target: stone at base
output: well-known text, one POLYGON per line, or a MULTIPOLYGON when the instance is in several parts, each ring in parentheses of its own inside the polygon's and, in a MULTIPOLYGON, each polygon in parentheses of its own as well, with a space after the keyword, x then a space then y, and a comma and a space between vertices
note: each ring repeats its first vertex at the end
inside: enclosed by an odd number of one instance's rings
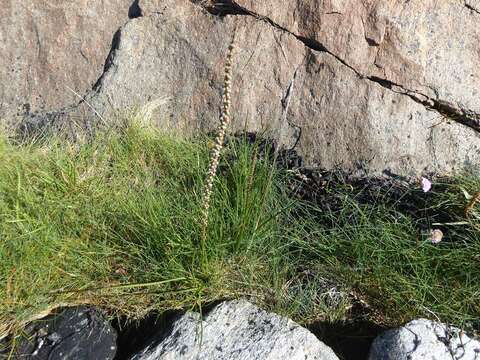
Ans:
POLYGON ((458 329, 444 324, 422 319, 414 320, 400 328, 388 331, 376 338, 371 349, 369 360, 396 360, 400 359, 419 360, 475 360, 480 359, 480 342, 465 335, 458 329))
POLYGON ((255 359, 270 360, 276 359, 303 360, 339 360, 331 349, 316 338, 312 333, 290 320, 264 311, 244 300, 223 303, 217 306, 200 321, 200 315, 196 313, 188 313, 178 318, 167 332, 152 340, 150 345, 138 354, 133 356, 130 360, 182 359, 251 360, 255 359))
POLYGON ((85 307, 65 309, 57 314, 38 321, 26 328, 26 335, 18 344, 13 358, 37 360, 91 360, 95 359, 102 360, 112 360, 116 353, 116 340, 117 334, 110 324, 100 312, 94 309, 85 307))

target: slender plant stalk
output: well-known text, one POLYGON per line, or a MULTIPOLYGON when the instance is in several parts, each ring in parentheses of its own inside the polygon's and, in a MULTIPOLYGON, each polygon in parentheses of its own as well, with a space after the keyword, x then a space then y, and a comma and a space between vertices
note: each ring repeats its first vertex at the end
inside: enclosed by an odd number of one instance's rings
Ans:
POLYGON ((233 33, 232 40, 228 48, 224 71, 225 73, 224 78, 222 102, 222 110, 220 118, 220 123, 211 156, 204 189, 202 202, 201 225, 201 248, 203 260, 205 259, 206 251, 206 238, 208 223, 210 205, 214 181, 216 176, 222 148, 224 147, 224 142, 227 128, 231 121, 231 90, 232 72, 233 56, 235 45, 235 40, 236 28, 233 33))

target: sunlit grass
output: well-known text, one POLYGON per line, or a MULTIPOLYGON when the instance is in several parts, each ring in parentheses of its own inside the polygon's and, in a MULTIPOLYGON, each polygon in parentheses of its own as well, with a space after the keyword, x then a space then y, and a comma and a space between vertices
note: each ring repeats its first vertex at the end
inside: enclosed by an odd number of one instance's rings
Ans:
MULTIPOLYGON (((16 327, 54 307, 68 304, 89 303, 132 317, 142 317, 147 311, 200 307, 217 300, 242 296, 303 323, 319 320, 340 321, 353 317, 352 306, 361 301, 372 320, 383 324, 398 324, 420 315, 478 328, 480 288, 480 236, 477 206, 466 216, 467 195, 480 191, 480 180, 474 177, 437 181, 428 196, 429 209, 418 210, 419 217, 403 211, 396 202, 388 202, 388 189, 375 200, 367 203, 358 201, 359 193, 341 184, 325 189, 325 197, 332 193, 342 206, 330 210, 291 196, 289 187, 291 175, 259 156, 258 147, 240 140, 230 143, 225 152, 215 184, 204 252, 199 252, 201 195, 209 154, 206 139, 186 139, 134 124, 104 133, 80 145, 53 139, 26 145, 12 145, 4 138, 0 142, 0 320, 4 331, 16 327), (445 229, 445 241, 435 245, 429 241, 424 225, 445 229), (451 225, 435 225, 436 218, 430 218, 435 212, 449 214, 451 225)), ((409 196, 422 191, 414 183, 401 189, 409 196)))

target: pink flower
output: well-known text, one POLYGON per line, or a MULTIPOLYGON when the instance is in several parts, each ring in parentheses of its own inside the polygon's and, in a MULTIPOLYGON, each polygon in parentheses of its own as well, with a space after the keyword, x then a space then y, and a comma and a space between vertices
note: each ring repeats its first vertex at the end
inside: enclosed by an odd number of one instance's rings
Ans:
POLYGON ((440 229, 435 229, 431 231, 430 236, 430 240, 433 244, 437 244, 441 242, 443 238, 444 234, 443 233, 440 229))
POLYGON ((425 193, 431 190, 432 185, 431 181, 426 178, 422 177, 421 180, 421 184, 422 188, 425 193))

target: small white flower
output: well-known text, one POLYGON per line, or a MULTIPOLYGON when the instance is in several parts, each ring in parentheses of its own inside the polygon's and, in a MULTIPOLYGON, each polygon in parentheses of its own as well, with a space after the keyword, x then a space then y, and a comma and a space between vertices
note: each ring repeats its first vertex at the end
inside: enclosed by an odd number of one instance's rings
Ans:
POLYGON ((444 234, 443 233, 440 229, 435 229, 431 231, 430 236, 430 240, 433 244, 437 244, 441 242, 443 238, 444 234))
POLYGON ((421 180, 421 184, 422 188, 425 193, 430 191, 432 186, 432 185, 431 181, 426 178, 422 177, 421 180))

